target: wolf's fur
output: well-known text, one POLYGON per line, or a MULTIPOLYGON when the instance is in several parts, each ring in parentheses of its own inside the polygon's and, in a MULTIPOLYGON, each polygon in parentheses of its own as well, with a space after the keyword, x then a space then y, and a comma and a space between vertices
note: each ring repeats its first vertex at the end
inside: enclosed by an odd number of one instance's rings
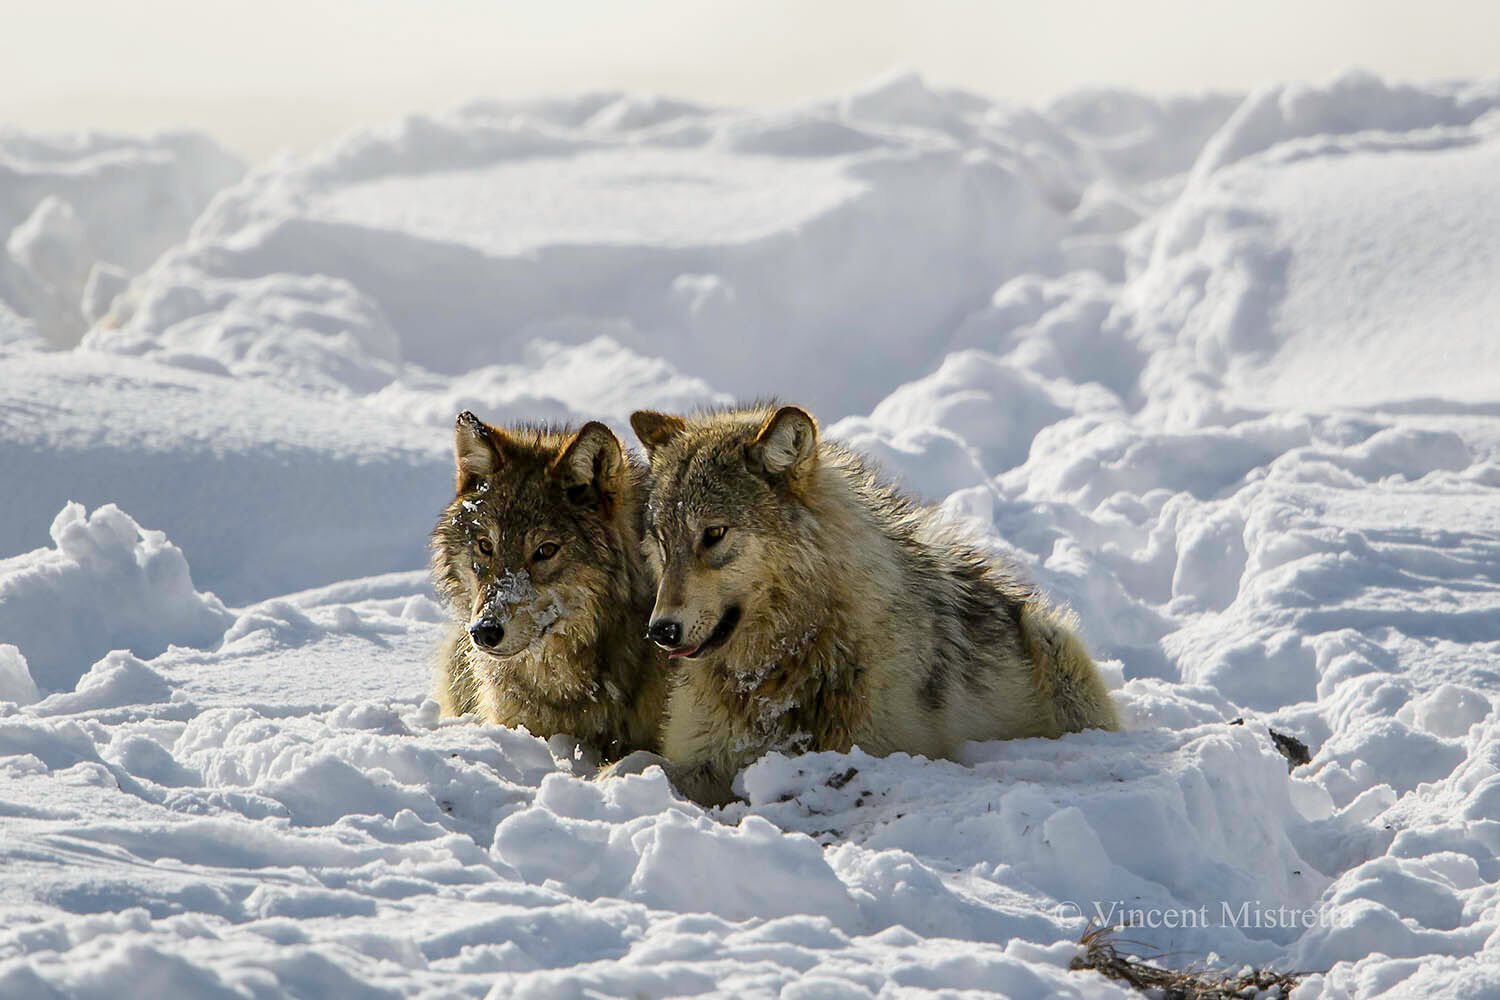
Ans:
POLYGON ((490 722, 524 727, 537 736, 569 733, 610 760, 634 750, 656 748, 667 686, 665 656, 643 637, 654 590, 640 548, 645 469, 628 459, 611 430, 594 422, 577 431, 526 426, 504 430, 486 425, 466 411, 456 426, 457 494, 432 533, 433 579, 456 619, 436 653, 435 696, 446 716, 477 712, 490 722), (504 634, 491 652, 480 647, 469 630, 482 624, 504 634), (548 543, 558 546, 551 558, 538 558, 548 543))
MULTIPOLYGON (((679 654, 719 635, 727 608, 739 607, 738 624, 718 648, 681 659, 662 740, 669 775, 683 793, 706 804, 726 802, 734 773, 766 751, 847 751, 853 744, 879 756, 898 751, 952 759, 965 741, 1058 735, 1087 728, 1118 729, 1113 704, 1068 615, 1050 606, 1012 572, 875 475, 856 455, 819 437, 812 417, 796 407, 764 407, 679 417, 640 411, 631 421, 650 454, 652 481, 647 550, 655 550, 661 580, 652 620, 681 622, 679 654), (704 530, 727 525, 722 539, 707 547, 704 530)), ((639 770, 662 759, 640 753, 608 773, 639 770)))

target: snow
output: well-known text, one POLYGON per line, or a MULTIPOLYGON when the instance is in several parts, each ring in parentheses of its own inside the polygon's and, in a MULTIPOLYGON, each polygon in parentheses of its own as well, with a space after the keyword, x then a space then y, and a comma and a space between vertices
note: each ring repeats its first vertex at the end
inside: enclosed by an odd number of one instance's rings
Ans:
POLYGON ((0 700, 24 705, 33 703, 39 699, 39 692, 34 679, 30 674, 28 662, 16 646, 4 643, 0 648, 0 700))
POLYGON ((765 157, 649 147, 575 152, 566 158, 540 157, 504 161, 484 168, 392 176, 336 188, 308 206, 311 215, 337 222, 394 229, 430 239, 464 244, 492 256, 510 256, 549 245, 646 244, 668 247, 750 241, 796 227, 861 194, 863 187, 831 157, 799 158, 786 162, 765 157), (621 185, 634 187, 637 198, 620 199, 621 185), (653 190, 670 187, 671 199, 653 198, 653 190))
POLYGON ((234 157, 203 136, 189 133, 163 133, 143 138, 97 133, 40 137, 0 127, 0 233, 6 233, 6 253, 0 257, 0 298, 18 322, 9 334, 0 318, 0 343, 24 340, 59 347, 72 347, 99 313, 105 291, 92 278, 96 271, 126 275, 142 272, 160 253, 182 238, 213 195, 240 176, 244 168, 234 157), (92 284, 93 295, 82 294, 92 284))
POLYGON ((1129 995, 1068 965, 1091 917, 1173 959, 1313 970, 1297 996, 1482 995, 1500 983, 1500 716, 1500 355, 1496 346, 1500 81, 1402 85, 1357 73, 1241 94, 1167 98, 1095 89, 1023 109, 896 75, 838 99, 760 113, 618 94, 472 104, 441 117, 408 119, 248 173, 200 136, 0 139, 0 935, 0 996, 878 996, 988 991, 1023 997, 1129 995), (738 779, 744 802, 707 812, 676 797, 658 771, 593 784, 570 742, 436 715, 426 662, 446 623, 426 581, 426 534, 452 493, 451 419, 465 408, 493 421, 606 419, 628 442, 631 409, 677 410, 770 392, 798 404, 1076 610, 1127 730, 968 746, 960 762, 829 754, 763 758, 738 779), (1269 728, 1305 740, 1313 761, 1289 774, 1269 728))
POLYGON ((155 657, 172 644, 216 647, 232 617, 216 596, 195 592, 185 556, 159 531, 143 530, 115 505, 106 505, 87 515, 80 504, 70 502, 54 519, 50 531, 55 547, 0 561, 0 634, 25 636, 26 660, 33 678, 45 689, 64 692, 97 679, 82 673, 87 664, 111 650, 128 650, 155 657))

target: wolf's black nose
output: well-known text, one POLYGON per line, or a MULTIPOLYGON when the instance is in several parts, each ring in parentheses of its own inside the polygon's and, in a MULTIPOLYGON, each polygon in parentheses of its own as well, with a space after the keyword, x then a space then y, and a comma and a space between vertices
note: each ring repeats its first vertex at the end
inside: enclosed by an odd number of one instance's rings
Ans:
POLYGON ((658 619, 651 622, 647 631, 647 637, 658 645, 668 649, 676 649, 680 643, 682 638, 682 627, 679 622, 669 619, 658 619))
POLYGON ((468 631, 474 642, 482 648, 491 649, 499 645, 504 636, 504 627, 492 621, 481 621, 470 626, 468 631))

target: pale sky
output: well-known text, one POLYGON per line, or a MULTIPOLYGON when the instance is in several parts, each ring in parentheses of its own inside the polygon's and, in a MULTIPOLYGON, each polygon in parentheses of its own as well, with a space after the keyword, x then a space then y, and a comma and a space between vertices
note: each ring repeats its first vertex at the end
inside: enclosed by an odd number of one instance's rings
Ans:
POLYGON ((1276 80, 1319 80, 1356 65, 1394 79, 1473 77, 1500 73, 1500 3, 1493 0, 1047 0, 924 0, 487 0, 0 0, 0 123, 29 129, 195 127, 256 161, 282 148, 304 148, 356 126, 392 120, 409 111, 438 111, 472 98, 622 88, 715 103, 767 106, 841 93, 896 70, 916 70, 934 84, 962 86, 995 97, 1031 102, 1084 85, 1124 85, 1156 93, 1248 88, 1276 80))

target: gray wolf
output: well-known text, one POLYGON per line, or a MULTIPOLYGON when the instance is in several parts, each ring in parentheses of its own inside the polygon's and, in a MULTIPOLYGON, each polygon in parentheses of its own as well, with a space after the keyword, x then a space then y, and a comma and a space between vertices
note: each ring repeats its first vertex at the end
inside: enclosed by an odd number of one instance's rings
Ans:
POLYGON ((952 759, 966 740, 1056 736, 1088 728, 1118 729, 1113 703, 1068 614, 1056 609, 1014 572, 880 478, 855 454, 820 436, 814 419, 800 407, 767 405, 680 417, 643 410, 630 419, 649 455, 651 474, 646 547, 660 581, 648 632, 679 666, 667 709, 661 756, 639 753, 603 773, 629 773, 660 763, 681 793, 710 806, 730 801, 733 775, 764 752, 846 751, 854 744, 877 756, 899 751, 952 759))
POLYGON ((632 751, 656 749, 667 688, 667 658, 643 636, 655 589, 641 550, 645 469, 627 457, 618 439, 603 423, 589 422, 577 430, 531 426, 493 428, 466 411, 458 416, 455 432, 456 494, 430 536, 434 585, 456 619, 436 652, 434 687, 443 715, 481 714, 487 721, 525 729, 544 738, 565 732, 610 761, 632 751))

